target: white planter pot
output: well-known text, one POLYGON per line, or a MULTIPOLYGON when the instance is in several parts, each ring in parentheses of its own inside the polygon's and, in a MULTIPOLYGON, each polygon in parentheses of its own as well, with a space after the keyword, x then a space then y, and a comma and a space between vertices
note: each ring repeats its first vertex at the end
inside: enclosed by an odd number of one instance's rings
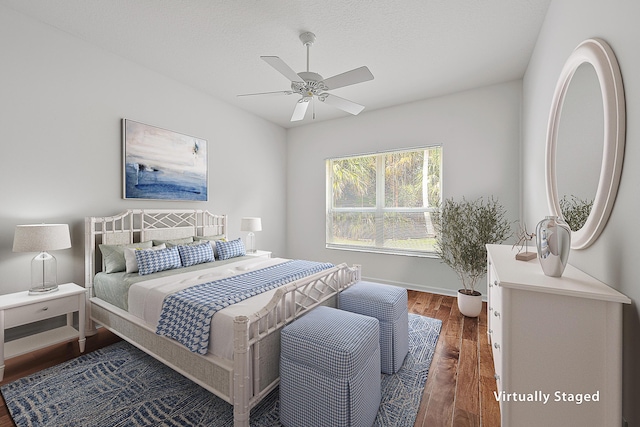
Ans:
POLYGON ((473 295, 469 295, 464 293, 464 289, 459 290, 457 295, 458 305, 459 311, 464 315, 468 317, 478 317, 482 310, 482 294, 475 290, 473 295))

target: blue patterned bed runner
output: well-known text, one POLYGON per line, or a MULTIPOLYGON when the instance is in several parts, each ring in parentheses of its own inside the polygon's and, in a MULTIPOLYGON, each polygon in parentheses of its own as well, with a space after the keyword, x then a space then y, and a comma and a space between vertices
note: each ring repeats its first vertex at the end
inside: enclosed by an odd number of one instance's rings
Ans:
POLYGON ((164 300, 156 333, 176 340, 186 346, 190 351, 204 355, 208 350, 211 320, 213 315, 218 311, 235 303, 299 279, 333 267, 333 264, 301 260, 292 260, 280 264, 230 277, 197 285, 166 296, 164 300))

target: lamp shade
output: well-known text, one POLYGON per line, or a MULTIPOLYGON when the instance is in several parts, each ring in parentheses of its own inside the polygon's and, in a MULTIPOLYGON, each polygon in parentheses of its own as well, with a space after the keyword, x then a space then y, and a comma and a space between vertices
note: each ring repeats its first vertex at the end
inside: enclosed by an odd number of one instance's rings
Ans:
POLYGON ((253 217, 245 217, 241 219, 241 226, 240 230, 243 231, 253 232, 256 231, 261 231, 262 229, 261 222, 261 218, 253 217))
POLYGON ((37 252, 64 249, 71 247, 69 228, 67 224, 36 224, 32 225, 17 225, 15 230, 13 246, 13 252, 37 252))

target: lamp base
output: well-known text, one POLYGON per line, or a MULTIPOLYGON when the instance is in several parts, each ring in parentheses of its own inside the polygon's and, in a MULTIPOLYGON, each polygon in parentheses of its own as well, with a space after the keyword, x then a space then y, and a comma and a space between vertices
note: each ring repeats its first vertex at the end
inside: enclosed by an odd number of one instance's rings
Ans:
POLYGON ((246 253, 254 253, 256 252, 255 245, 255 235, 253 232, 249 232, 247 236, 246 253))
POLYGON ((52 285, 47 285, 32 287, 29 291, 29 295, 40 295, 50 293, 57 291, 58 291, 58 287, 57 283, 52 285))

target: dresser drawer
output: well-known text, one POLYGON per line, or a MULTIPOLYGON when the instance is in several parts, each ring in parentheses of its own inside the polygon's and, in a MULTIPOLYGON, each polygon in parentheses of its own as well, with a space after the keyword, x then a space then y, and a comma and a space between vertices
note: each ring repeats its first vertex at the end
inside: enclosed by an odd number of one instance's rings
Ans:
POLYGON ((5 328, 9 328, 65 314, 79 310, 79 295, 71 295, 66 297, 43 301, 11 308, 4 310, 5 322, 5 328))
POLYGON ((502 288, 492 267, 490 268, 488 277, 489 281, 488 286, 489 293, 488 308, 488 330, 490 337, 490 342, 493 356, 494 366, 497 383, 498 391, 503 390, 502 385, 503 345, 503 317, 502 288))
POLYGON ((503 374, 504 376, 503 367, 503 363, 502 344, 496 342, 498 346, 492 345, 492 350, 494 361, 494 377, 496 380, 497 391, 499 392, 504 391, 503 382, 503 374))
POLYGON ((502 295, 500 284, 492 267, 489 269, 488 280, 488 292, 487 315, 487 321, 488 331, 492 342, 497 339, 497 335, 501 332, 502 310, 502 295))
POLYGON ((490 326, 492 342, 498 340, 502 339, 503 310, 502 295, 502 288, 498 285, 494 284, 491 291, 492 297, 488 309, 488 316, 490 319, 490 326))

